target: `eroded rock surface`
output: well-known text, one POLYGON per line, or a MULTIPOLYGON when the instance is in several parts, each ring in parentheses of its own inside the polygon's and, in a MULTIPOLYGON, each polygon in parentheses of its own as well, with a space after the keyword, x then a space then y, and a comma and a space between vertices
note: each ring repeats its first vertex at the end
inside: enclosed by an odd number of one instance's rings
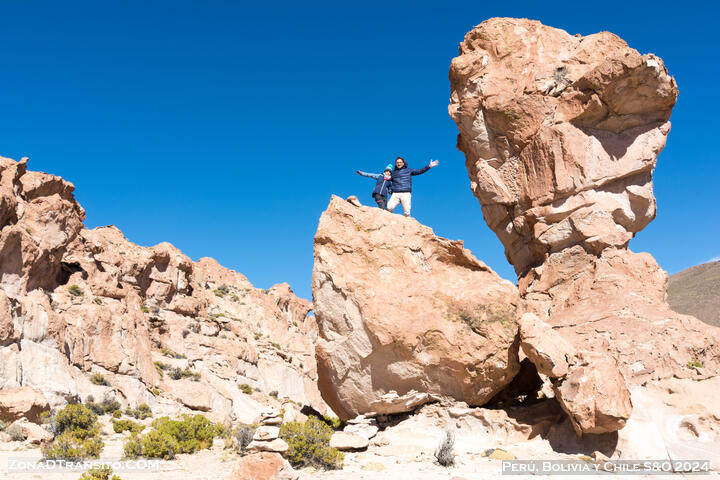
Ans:
MULTIPOLYGON (((554 391, 578 433, 612 432, 626 425, 639 425, 628 418, 633 397, 648 398, 646 390, 673 379, 690 379, 703 383, 720 375, 720 331, 690 317, 672 312, 665 301, 667 276, 650 255, 627 250, 629 240, 656 216, 651 175, 670 129, 669 118, 679 90, 660 59, 651 54, 641 55, 618 37, 608 32, 576 37, 533 20, 496 18, 483 22, 467 34, 450 68, 451 98, 449 112, 459 128, 458 148, 465 153, 472 191, 480 202, 486 222, 496 232, 517 272, 522 312, 534 315, 545 328, 521 330, 524 352, 554 383, 554 391)), ((676 404, 669 408, 680 419, 701 411, 709 418, 707 405, 691 411, 676 404)), ((674 434, 660 428, 659 442, 673 443, 674 434)), ((715 430, 703 430, 698 437, 717 438, 715 430)))
POLYGON ((660 58, 651 54, 641 55, 613 33, 603 32, 582 37, 526 19, 493 18, 480 24, 467 34, 450 68, 451 94, 450 114, 460 130, 457 147, 465 153, 472 190, 480 202, 488 225, 494 230, 505 247, 507 257, 520 275, 545 261, 548 255, 576 244, 596 253, 609 246, 626 246, 631 238, 654 218, 656 210, 650 177, 671 126, 668 121, 679 91, 660 58))
POLYGON ((255 289, 243 275, 225 268, 207 257, 195 263, 168 242, 145 248, 128 241, 113 225, 90 230, 83 227, 84 211, 73 198, 74 185, 56 176, 26 170, 26 162, 0 158, 0 387, 5 393, 14 388, 40 392, 51 408, 92 395, 97 401, 108 395, 131 407, 145 402, 158 412, 201 411, 217 421, 239 420, 250 424, 266 404, 278 404, 285 397, 324 413, 328 410, 318 391, 313 342, 317 335, 315 320, 307 315, 312 304, 295 296, 286 283, 265 290, 255 289))
POLYGON ((321 217, 315 239, 315 263, 313 273, 314 309, 321 337, 317 347, 318 371, 323 398, 344 420, 365 412, 392 413, 409 410, 435 396, 459 399, 473 405, 482 405, 507 384, 518 371, 516 332, 517 289, 499 277, 458 242, 436 237, 431 229, 415 221, 374 208, 360 207, 335 196, 321 217))

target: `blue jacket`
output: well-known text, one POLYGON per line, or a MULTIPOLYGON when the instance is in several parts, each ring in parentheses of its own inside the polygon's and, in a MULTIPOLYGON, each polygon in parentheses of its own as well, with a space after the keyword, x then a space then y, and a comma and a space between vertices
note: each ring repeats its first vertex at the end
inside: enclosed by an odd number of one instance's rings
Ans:
POLYGON ((390 180, 384 179, 384 174, 374 174, 357 171, 360 175, 371 178, 376 179, 376 185, 373 191, 373 195, 378 194, 383 196, 387 196, 391 194, 393 189, 393 183, 392 176, 390 180))
POLYGON ((412 192, 412 176, 423 174, 431 168, 429 165, 419 169, 411 169, 406 164, 400 169, 395 168, 392 173, 393 187, 393 192, 412 192))

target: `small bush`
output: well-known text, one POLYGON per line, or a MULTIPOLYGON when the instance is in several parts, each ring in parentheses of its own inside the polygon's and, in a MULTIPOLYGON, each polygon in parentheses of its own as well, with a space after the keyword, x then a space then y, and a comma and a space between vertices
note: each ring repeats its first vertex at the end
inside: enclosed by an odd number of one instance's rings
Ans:
POLYGON ((83 291, 78 285, 74 284, 68 287, 68 292, 72 295, 77 297, 85 295, 83 291))
POLYGON ((702 368, 705 366, 704 365, 701 361, 697 360, 694 360, 687 363, 686 367, 691 369, 694 368, 702 368))
POLYGON ((129 407, 126 408, 125 413, 127 415, 141 420, 152 417, 152 412, 150 408, 146 403, 138 404, 138 407, 134 409, 129 407))
POLYGON ((247 384, 239 384, 238 387, 241 392, 245 394, 250 395, 254 392, 253 391, 252 387, 247 384))
POLYGON ((253 438, 256 428, 254 425, 239 425, 234 432, 234 437, 238 448, 241 453, 245 453, 247 446, 249 445, 253 438))
POLYGON ((122 418, 121 417, 122 414, 120 410, 114 410, 112 413, 112 417, 116 419, 122 418))
POLYGON ((182 337, 185 338, 189 335, 190 331, 186 329, 185 328, 182 332, 182 337))
POLYGON ((107 413, 111 413, 121 408, 120 402, 116 399, 107 395, 105 395, 101 403, 95 403, 93 396, 88 396, 85 405, 90 410, 97 415, 102 415, 107 413))
POLYGON ((49 445, 43 446, 42 450, 43 458, 49 459, 79 460, 89 458, 97 458, 102 450, 104 446, 103 442, 97 437, 80 438, 72 432, 68 431, 59 436, 49 445))
POLYGON ((193 332, 197 334, 200 332, 201 327, 200 323, 196 321, 189 326, 189 329, 193 332))
POLYGON ((90 379, 93 384, 106 386, 109 384, 108 383, 102 374, 98 373, 96 373, 92 375, 90 379))
POLYGON ((272 390, 274 391, 269 392, 269 396, 276 398, 278 397, 279 393, 277 390, 272 390))
POLYGON ((4 430, 10 437, 12 441, 25 441, 27 437, 24 432, 22 426, 18 424, 12 424, 4 430))
POLYGON ((280 437, 288 443, 289 447, 284 456, 295 466, 310 466, 331 469, 341 468, 343 463, 344 455, 336 449, 329 446, 330 438, 333 432, 331 428, 315 416, 310 416, 305 423, 291 422, 283 424, 280 430, 280 437))
POLYGON ((152 424, 153 430, 144 435, 131 438, 124 447, 126 457, 133 458, 140 456, 151 458, 162 458, 168 460, 173 458, 177 453, 193 453, 199 450, 209 448, 213 445, 213 438, 221 433, 221 428, 211 422, 201 415, 183 415, 183 420, 172 420, 167 417, 157 418, 152 424))
POLYGON ((274 348, 278 350, 282 350, 282 349, 281 345, 276 342, 272 342, 271 344, 274 348))
POLYGON ((4 431, 7 427, 7 423, 1 420, 0 421, 0 431, 4 431))
POLYGON ((455 456, 454 451, 454 434, 451 430, 447 430, 444 439, 440 443, 437 448, 435 452, 435 456, 439 464, 446 467, 453 465, 455 456))
POLYGON ((155 396, 161 395, 159 394, 161 393, 160 391, 157 387, 153 387, 151 390, 151 393, 155 396))
POLYGON ((330 426, 333 430, 340 430, 344 428, 345 424, 342 420, 337 417, 333 416, 324 416, 323 418, 326 424, 330 426))
POLYGON ((183 354, 178 353, 164 347, 162 349, 161 347, 161 352, 163 355, 171 358, 182 359, 186 358, 187 357, 183 354))
POLYGON ((188 367, 183 370, 178 367, 176 367, 171 370, 170 375, 171 379, 178 380, 184 378, 189 378, 193 381, 200 381, 201 377, 200 373, 194 371, 188 367))
POLYGON ((140 309, 142 313, 146 313, 146 314, 150 312, 150 309, 146 306, 143 305, 140 309))
POLYGON ((93 299, 94 303, 98 305, 102 305, 102 299, 101 299, 97 297, 93 299))
POLYGON ((45 410, 47 411, 42 411, 39 416, 42 424, 47 424, 52 422, 53 420, 53 416, 51 411, 49 410, 45 410))
POLYGON ((105 466, 96 467, 89 470, 81 475, 78 480, 122 480, 118 475, 113 475, 113 471, 110 466, 104 465, 105 466))
POLYGON ((129 432, 133 435, 141 432, 145 428, 145 426, 131 420, 118 420, 112 422, 114 433, 121 433, 125 431, 129 432))

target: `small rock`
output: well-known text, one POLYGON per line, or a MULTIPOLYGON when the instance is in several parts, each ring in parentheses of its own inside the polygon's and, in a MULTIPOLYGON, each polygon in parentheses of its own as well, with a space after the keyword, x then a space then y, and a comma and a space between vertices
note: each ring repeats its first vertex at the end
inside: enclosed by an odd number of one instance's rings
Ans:
POLYGON ((256 429, 252 440, 266 441, 273 440, 279 437, 279 428, 274 426, 261 426, 256 429))
POLYGON ((289 447, 287 443, 283 440, 279 438, 269 441, 260 441, 253 439, 253 441, 247 446, 247 450, 254 451, 276 452, 279 453, 285 452, 289 447))
POLYGON ((355 434, 338 431, 331 436, 330 442, 330 446, 338 449, 339 450, 351 450, 367 448, 369 441, 367 438, 355 434))

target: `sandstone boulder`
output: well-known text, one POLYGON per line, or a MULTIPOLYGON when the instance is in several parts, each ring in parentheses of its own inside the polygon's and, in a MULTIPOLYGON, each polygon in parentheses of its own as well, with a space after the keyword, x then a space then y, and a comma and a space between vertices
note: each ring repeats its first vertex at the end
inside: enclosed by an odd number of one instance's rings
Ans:
POLYGON ((49 404, 42 392, 30 387, 21 387, 19 388, 10 388, 0 389, 0 421, 9 422, 24 418, 31 422, 37 423, 41 422, 40 414, 45 411, 49 411, 49 404))
POLYGON ((374 208, 360 207, 334 196, 321 217, 315 239, 313 282, 314 309, 321 337, 316 348, 320 389, 325 400, 341 418, 348 419, 365 412, 394 413, 411 409, 435 396, 459 399, 474 405, 482 405, 508 383, 518 371, 516 332, 517 291, 513 285, 499 277, 459 243, 435 236, 431 230, 414 220, 374 208))
POLYGON ((298 473, 294 471, 287 461, 279 453, 265 452, 254 452, 241 457, 237 462, 227 480, 294 480, 298 478, 298 473))
POLYGON ((642 55, 609 31, 581 37, 526 19, 493 18, 473 28, 460 45, 460 55, 453 60, 450 67, 451 97, 449 112, 459 128, 458 148, 464 152, 473 192, 482 205, 484 217, 506 248, 506 255, 520 275, 543 262, 549 254, 577 244, 596 253, 609 246, 626 246, 629 240, 653 219, 656 211, 650 176, 670 128, 668 120, 678 94, 676 83, 666 70, 662 60, 652 54, 642 55))

